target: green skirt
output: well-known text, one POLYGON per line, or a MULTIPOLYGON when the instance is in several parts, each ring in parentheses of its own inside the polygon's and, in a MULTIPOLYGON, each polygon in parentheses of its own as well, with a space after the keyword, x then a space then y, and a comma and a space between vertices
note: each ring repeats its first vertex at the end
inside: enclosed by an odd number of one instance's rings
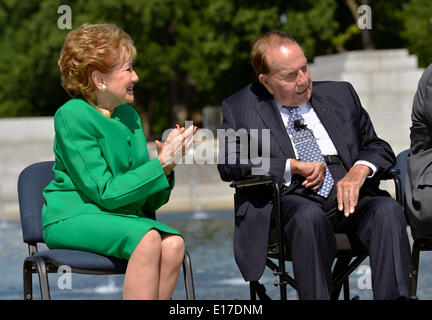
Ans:
POLYGON ((156 229, 162 232, 182 236, 179 232, 162 223, 149 218, 132 215, 114 214, 92 214, 86 213, 62 220, 50 225, 45 228, 43 233, 45 242, 48 248, 53 249, 68 249, 88 251, 128 260, 138 244, 149 229, 156 229))

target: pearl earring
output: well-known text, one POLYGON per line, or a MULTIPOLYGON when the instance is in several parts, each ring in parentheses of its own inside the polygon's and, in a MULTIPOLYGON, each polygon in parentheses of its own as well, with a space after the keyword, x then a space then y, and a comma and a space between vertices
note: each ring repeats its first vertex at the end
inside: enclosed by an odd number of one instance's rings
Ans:
POLYGON ((107 88, 105 84, 103 84, 101 91, 104 92, 105 92, 107 88))

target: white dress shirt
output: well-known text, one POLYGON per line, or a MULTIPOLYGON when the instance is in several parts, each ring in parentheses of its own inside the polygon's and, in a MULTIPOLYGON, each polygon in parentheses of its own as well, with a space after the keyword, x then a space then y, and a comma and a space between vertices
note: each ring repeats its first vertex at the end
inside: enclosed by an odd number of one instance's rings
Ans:
MULTIPOLYGON (((309 102, 307 102, 299 106, 298 113, 303 117, 305 125, 307 125, 307 128, 311 130, 323 155, 338 155, 337 151, 325 128, 316 114, 314 110, 311 106, 309 102)), ((279 102, 276 101, 278 108, 286 129, 288 125, 289 115, 287 108, 282 106, 279 102)), ((291 182, 291 175, 290 160, 292 159, 287 159, 286 164, 284 177, 285 181, 285 185, 289 186, 291 182)), ((371 162, 360 160, 356 161, 354 165, 361 164, 368 166, 372 169, 372 174, 367 178, 373 177, 377 170, 377 169, 371 162)), ((292 144, 296 157, 298 160, 298 153, 294 144, 292 144)), ((286 131, 290 137, 292 143, 292 138, 288 130, 286 131)))

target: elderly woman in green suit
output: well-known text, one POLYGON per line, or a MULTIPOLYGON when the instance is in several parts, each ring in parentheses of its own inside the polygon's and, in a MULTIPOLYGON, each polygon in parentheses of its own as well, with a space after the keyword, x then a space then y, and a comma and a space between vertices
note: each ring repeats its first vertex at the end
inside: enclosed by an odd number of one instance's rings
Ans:
POLYGON ((113 25, 97 25, 85 24, 68 34, 61 52, 59 62, 63 86, 72 98, 57 110, 54 118, 55 134, 54 148, 55 158, 55 178, 44 190, 43 224, 44 238, 48 248, 63 248, 85 250, 129 260, 125 276, 123 295, 125 299, 170 299, 175 288, 184 254, 184 241, 179 232, 162 223, 149 218, 146 213, 153 212, 167 202, 175 181, 173 170, 178 160, 192 142, 196 127, 173 129, 163 145, 157 140, 158 157, 150 160, 139 116, 128 103, 134 102, 134 85, 139 79, 133 68, 136 50, 130 37, 122 30, 113 25))

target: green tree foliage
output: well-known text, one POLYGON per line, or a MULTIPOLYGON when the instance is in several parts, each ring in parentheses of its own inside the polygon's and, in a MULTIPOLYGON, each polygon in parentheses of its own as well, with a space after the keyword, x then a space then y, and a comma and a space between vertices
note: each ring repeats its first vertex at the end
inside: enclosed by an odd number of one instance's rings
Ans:
POLYGON ((337 51, 372 49, 400 48, 406 46, 400 32, 404 27, 403 21, 400 12, 407 0, 337 0, 337 8, 335 14, 334 19, 339 22, 339 26, 336 37, 333 39, 334 46, 337 51), (357 25, 358 19, 362 17, 365 13, 358 10, 361 5, 369 5, 371 9, 372 30, 360 30, 357 25))
POLYGON ((422 67, 425 67, 432 63, 432 2, 429 0, 412 0, 404 6, 400 14, 400 16, 404 23, 404 28, 402 28, 402 36, 407 42, 407 46, 409 51, 418 55, 419 63, 422 67))
MULTIPOLYGON (((205 105, 220 105, 222 100, 252 81, 256 78, 249 63, 249 52, 251 44, 261 33, 273 30, 280 30, 293 35, 302 46, 309 60, 315 56, 337 51, 335 44, 346 49, 356 48, 356 34, 352 27, 355 22, 343 0, 302 1, 264 0, 100 0, 96 1, 80 0, 71 1, 57 0, 0 0, 0 117, 15 116, 52 115, 68 98, 61 86, 57 60, 66 35, 70 30, 60 30, 56 24, 60 16, 57 12, 58 6, 66 4, 72 8, 72 30, 84 23, 114 23, 129 33, 134 40, 138 51, 135 68, 140 79, 136 86, 136 108, 142 116, 147 133, 158 133, 182 119, 181 114, 186 114, 183 119, 189 119, 205 105)), ((402 0, 388 0, 397 4, 400 10, 402 0)))
POLYGON ((65 94, 59 82, 59 74, 56 65, 59 49, 62 45, 66 32, 58 29, 57 25, 58 13, 57 15, 58 1, 26 1, 10 0, 0 2, 0 33, 0 116, 23 116, 51 114, 58 106, 59 98, 65 100, 65 94))

